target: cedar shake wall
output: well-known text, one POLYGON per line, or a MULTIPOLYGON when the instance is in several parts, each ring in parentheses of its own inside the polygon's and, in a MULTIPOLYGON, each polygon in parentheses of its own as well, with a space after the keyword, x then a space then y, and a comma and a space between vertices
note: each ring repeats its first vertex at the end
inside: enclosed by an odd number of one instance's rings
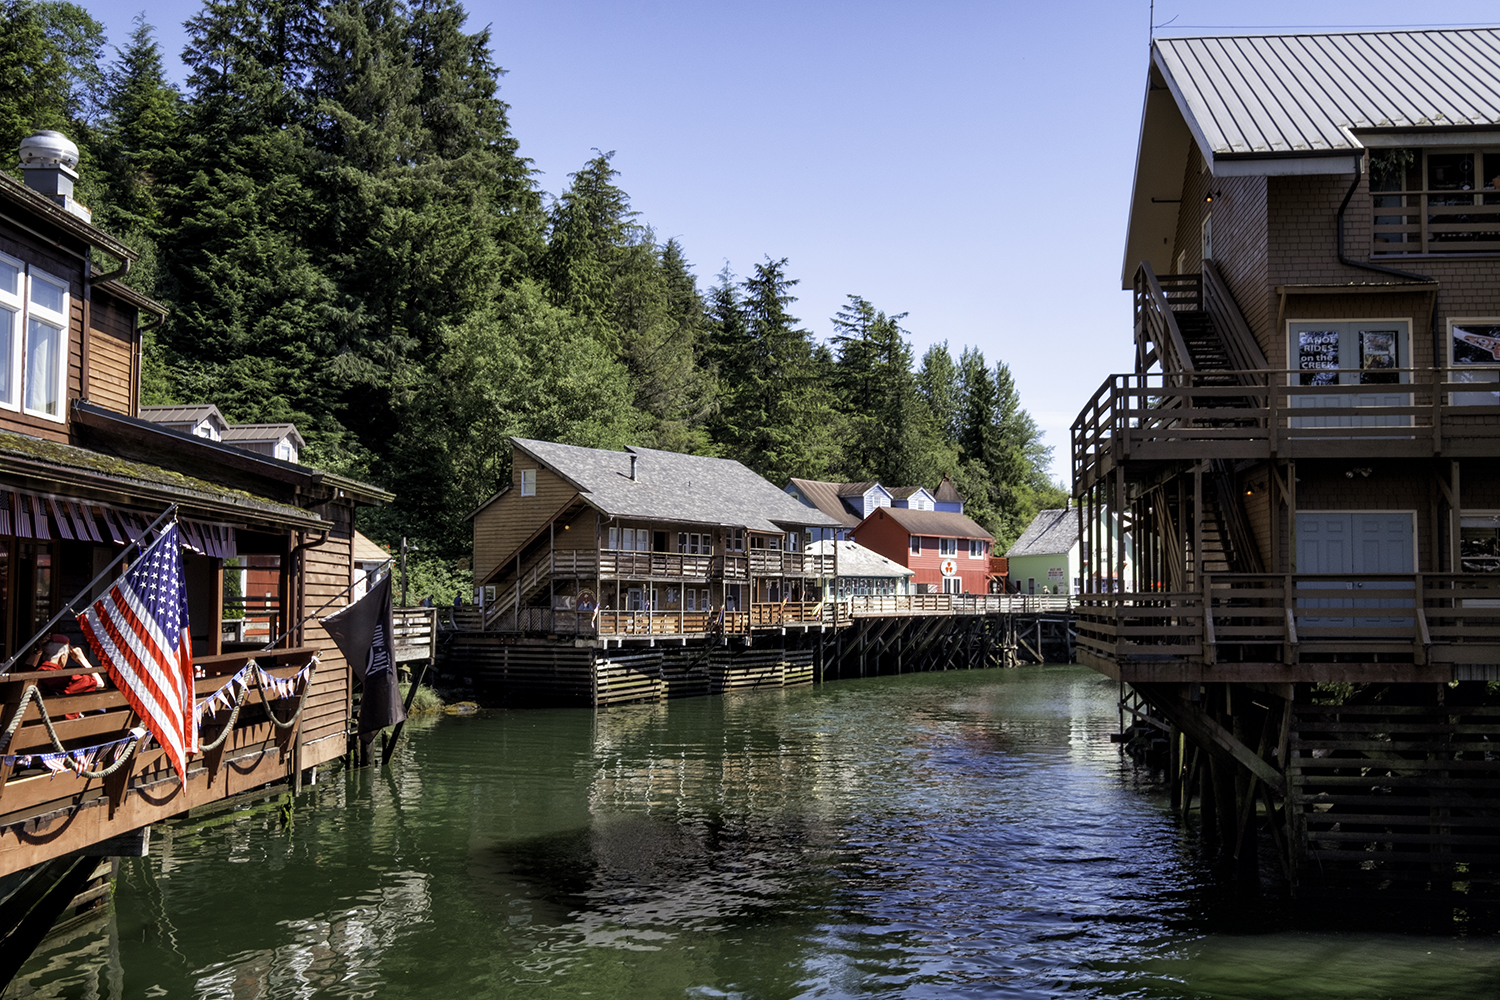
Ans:
POLYGON ((1234 177, 1215 180, 1213 248, 1214 259, 1242 314, 1263 352, 1269 357, 1268 344, 1274 335, 1271 330, 1275 317, 1265 293, 1268 274, 1267 177, 1234 177))
POLYGON ((1172 273, 1197 273, 1202 269, 1202 223, 1208 207, 1205 200, 1213 182, 1212 176, 1204 169, 1204 160, 1195 145, 1189 147, 1178 213, 1177 229, 1172 254, 1172 273), (1180 254, 1182 261, 1181 269, 1176 266, 1180 254))

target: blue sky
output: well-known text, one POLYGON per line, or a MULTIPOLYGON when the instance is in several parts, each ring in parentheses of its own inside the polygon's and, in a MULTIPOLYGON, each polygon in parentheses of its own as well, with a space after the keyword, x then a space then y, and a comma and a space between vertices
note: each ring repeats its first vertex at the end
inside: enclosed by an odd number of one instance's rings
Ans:
MULTIPOLYGON (((789 2, 728 3, 469 0, 470 30, 489 24, 520 151, 534 161, 543 190, 556 194, 595 149, 614 150, 620 183, 660 239, 679 237, 705 289, 726 263, 741 276, 766 256, 787 257, 799 299, 792 311, 821 338, 847 294, 860 294, 888 313, 903 312, 918 356, 932 342, 974 346, 1011 366, 1025 404, 1055 447, 1053 475, 1066 477, 1069 424, 1106 375, 1132 366, 1129 295, 1120 290, 1124 230, 1148 55, 1148 3, 789 2)), ((1496 23, 1494 6, 1463 0, 1428 6, 1382 0, 1247 3, 1157 0, 1159 35, 1496 23)), ((184 48, 183 21, 199 9, 198 0, 157 0, 145 10, 169 58, 184 48)), ((123 46, 140 2, 82 0, 123 46)))

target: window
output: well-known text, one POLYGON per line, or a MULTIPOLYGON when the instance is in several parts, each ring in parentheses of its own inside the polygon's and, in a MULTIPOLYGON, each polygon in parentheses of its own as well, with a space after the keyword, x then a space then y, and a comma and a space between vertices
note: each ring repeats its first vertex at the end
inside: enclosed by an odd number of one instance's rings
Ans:
POLYGON ((684 532, 679 532, 677 538, 677 551, 680 553, 689 553, 690 549, 689 534, 684 532))
POLYGON ((801 550, 800 542, 802 537, 797 533, 794 532, 787 535, 787 551, 792 552, 797 552, 801 550))
POLYGON ((696 596, 697 592, 693 589, 686 589, 684 593, 684 609, 687 611, 697 611, 696 596))
POLYGON ((704 611, 708 611, 712 610, 711 597, 710 590, 705 588, 700 591, 700 610, 704 611))
POLYGON ((727 537, 727 543, 726 547, 727 551, 740 552, 744 552, 744 531, 737 529, 728 532, 727 537))
MULTIPOLYGON (((1500 318, 1474 320, 1450 319, 1449 362, 1452 367, 1451 381, 1460 382, 1493 383, 1500 382, 1500 318)), ((1500 392, 1492 391, 1453 393, 1451 399, 1453 405, 1500 405, 1500 392)))
POLYGON ((979 539, 969 539, 969 558, 979 559, 985 557, 985 543, 979 539))
POLYGON ((1373 150, 1370 155, 1370 190, 1375 211, 1372 250, 1375 254, 1456 253, 1493 252, 1500 249, 1500 150, 1472 147, 1424 150, 1419 148, 1388 148, 1373 150))
POLYGON ((910 552, 914 555, 920 555, 922 547, 920 536, 912 535, 910 538, 910 552))
POLYGON ((520 471, 520 492, 522 496, 536 496, 536 476, 537 474, 535 469, 524 469, 520 471))
POLYGON ((616 551, 619 547, 619 528, 611 525, 608 529, 607 549, 616 551))
POLYGON ((958 577, 945 577, 943 580, 943 593, 957 595, 962 593, 962 579, 958 577))
POLYGON ((957 555, 957 538, 939 538, 939 555, 944 557, 957 555))
POLYGON ((20 261, 0 254, 0 408, 13 409, 18 408, 21 337, 23 307, 22 303, 23 267, 20 261))
POLYGON ((67 366, 69 292, 65 282, 30 267, 27 299, 23 370, 23 410, 27 413, 59 421, 65 420, 63 409, 66 385, 67 366))

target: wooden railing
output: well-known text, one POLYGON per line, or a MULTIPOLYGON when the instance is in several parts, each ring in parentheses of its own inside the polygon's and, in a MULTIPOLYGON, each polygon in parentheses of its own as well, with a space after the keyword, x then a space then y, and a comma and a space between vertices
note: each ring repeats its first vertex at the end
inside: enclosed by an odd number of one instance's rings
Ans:
MULTIPOLYGON (((189 761, 190 789, 183 791, 158 746, 134 752, 110 777, 87 778, 65 769, 54 774, 39 758, 57 752, 34 696, 9 742, 0 751, 0 810, 9 831, 26 824, 28 837, 0 837, 0 876, 177 814, 198 805, 286 777, 295 759, 291 751, 305 717, 286 730, 276 728, 268 721, 258 695, 248 695, 230 738, 217 749, 205 751, 189 761)), ((110 766, 139 721, 119 689, 111 687, 76 695, 42 692, 40 697, 65 752, 104 747, 85 767, 96 772, 110 766)), ((71 671, 14 671, 0 676, 0 733, 12 723, 28 686, 67 681, 71 671)), ((195 658, 195 666, 201 675, 194 682, 196 700, 214 694, 253 657, 248 652, 195 658)), ((296 675, 317 651, 313 646, 254 652, 253 658, 266 672, 283 679, 296 675)), ((222 708, 202 726, 204 742, 216 741, 231 713, 222 708)), ((278 718, 288 718, 298 711, 303 692, 271 702, 278 718)), ((335 702, 339 720, 345 714, 341 694, 335 702)), ((343 739, 338 739, 335 757, 344 751, 343 739)), ((316 691, 310 704, 319 705, 316 691)))
POLYGON ((394 638, 394 653, 397 663, 434 658, 436 647, 438 608, 396 608, 392 611, 394 638))
POLYGON ((228 645, 263 646, 280 634, 282 621, 280 602, 278 598, 231 598, 225 600, 223 605, 224 613, 222 624, 223 642, 228 645))
POLYGON ((1493 253, 1500 250, 1500 191, 1490 188, 1476 191, 1435 191, 1425 190, 1372 192, 1373 228, 1372 254, 1493 253))
POLYGON ((1118 663, 1130 660, 1175 660, 1213 664, 1220 661, 1297 663, 1308 656, 1361 653, 1425 664, 1431 662, 1488 663, 1500 654, 1500 574, 1218 574, 1206 577, 1203 590, 1190 593, 1083 594, 1075 597, 1079 649, 1100 659, 1118 663))
POLYGON ((1457 375, 1491 374, 1497 370, 1405 369, 1382 371, 1399 382, 1359 385, 1359 370, 1319 370, 1317 376, 1348 377, 1348 384, 1301 385, 1301 376, 1311 373, 1291 369, 1247 372, 1119 374, 1108 377, 1079 414, 1072 427, 1074 488, 1087 488, 1112 462, 1130 457, 1146 459, 1200 458, 1265 459, 1274 456, 1338 457, 1377 453, 1395 457, 1420 457, 1446 453, 1480 456, 1500 454, 1500 406, 1489 403, 1500 383, 1455 380, 1457 375), (1254 383, 1231 386, 1203 384, 1207 377, 1226 374, 1254 376, 1254 383))
POLYGON ((636 579, 657 578, 679 578, 706 580, 711 578, 714 559, 712 555, 615 550, 602 550, 599 559, 599 574, 604 578, 636 579))
POLYGON ((1141 262, 1134 279, 1134 317, 1139 369, 1145 369, 1158 360, 1163 370, 1175 372, 1193 371, 1194 365, 1174 314, 1178 311, 1197 311, 1202 309, 1203 293, 1201 274, 1157 276, 1148 262, 1141 262))

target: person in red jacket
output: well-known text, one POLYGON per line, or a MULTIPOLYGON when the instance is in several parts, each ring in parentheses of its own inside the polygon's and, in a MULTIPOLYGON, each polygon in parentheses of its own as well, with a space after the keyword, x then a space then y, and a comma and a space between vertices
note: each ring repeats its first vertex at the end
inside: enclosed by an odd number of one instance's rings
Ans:
MULTIPOLYGON (((73 674, 65 680, 61 678, 39 682, 38 687, 46 693, 67 695, 87 693, 104 689, 105 681, 85 656, 82 648, 71 644, 65 635, 54 633, 33 658, 32 669, 38 671, 64 670, 70 661, 79 665, 88 673, 73 674)), ((66 717, 72 719, 81 717, 78 713, 68 713, 66 717)))

